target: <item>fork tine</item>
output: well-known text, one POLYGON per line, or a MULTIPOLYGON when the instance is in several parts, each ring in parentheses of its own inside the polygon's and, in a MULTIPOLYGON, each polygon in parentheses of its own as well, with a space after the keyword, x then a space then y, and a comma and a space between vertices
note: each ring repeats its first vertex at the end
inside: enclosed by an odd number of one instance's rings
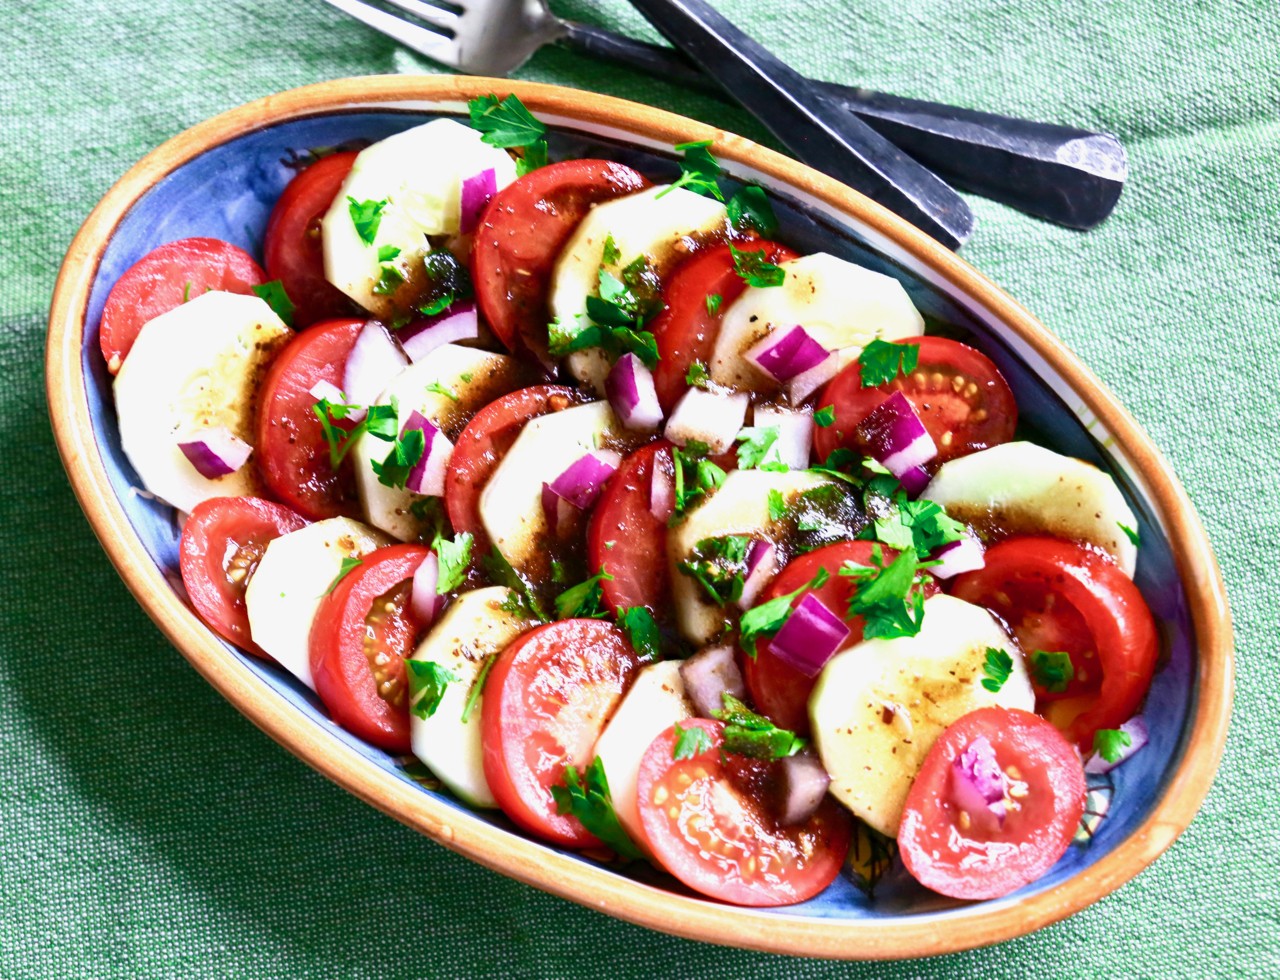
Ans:
POLYGON ((453 12, 420 0, 387 0, 388 3, 430 24, 450 32, 456 31, 460 15, 453 12))
POLYGON ((398 16, 359 0, 323 0, 328 4, 415 51, 449 67, 459 68, 457 47, 453 39, 430 28, 411 23, 398 16))

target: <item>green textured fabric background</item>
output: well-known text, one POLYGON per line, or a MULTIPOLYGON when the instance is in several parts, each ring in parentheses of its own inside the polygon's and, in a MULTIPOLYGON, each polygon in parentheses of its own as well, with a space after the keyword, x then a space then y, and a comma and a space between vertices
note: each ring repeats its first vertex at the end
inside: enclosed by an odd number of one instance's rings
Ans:
MULTIPOLYGON (((430 65, 315 2, 42 0, 6 4, 0 37, 0 467, 2 654, 0 658, 0 977, 24 977, 695 977, 1280 977, 1280 736, 1277 565, 1280 377, 1280 16, 1272 0, 986 0, 813 0, 721 0, 721 9, 806 73, 898 92, 1118 132, 1131 154, 1132 179, 1111 221, 1087 235, 1047 226, 986 201, 974 200, 981 227, 964 256, 1039 315, 1115 390, 1166 453, 1200 510, 1227 578, 1238 637, 1238 695, 1223 767, 1198 819, 1165 856, 1115 894, 1065 922, 1000 947, 933 960, 862 966, 784 959, 674 939, 612 920, 495 875, 410 832, 339 790, 269 741, 210 689, 160 635, 120 584, 69 492, 48 428, 41 378, 46 310, 61 255, 94 202, 136 159, 185 127, 250 99, 305 83, 355 74, 433 71, 430 65)), ((519 75, 648 101, 760 137, 744 114, 615 67, 549 49, 519 75)), ((652 36, 621 0, 565 2, 558 12, 652 36)))

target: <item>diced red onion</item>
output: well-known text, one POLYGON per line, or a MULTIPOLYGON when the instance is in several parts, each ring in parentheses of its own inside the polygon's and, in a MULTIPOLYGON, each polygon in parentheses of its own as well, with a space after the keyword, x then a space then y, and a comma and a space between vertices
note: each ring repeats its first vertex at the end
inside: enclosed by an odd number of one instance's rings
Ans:
POLYGON ((771 542, 758 538, 752 544, 747 555, 747 571, 738 605, 744 610, 751 608, 760 592, 773 577, 777 570, 776 549, 771 542))
POLYGON ((637 431, 650 432, 655 430, 662 421, 663 414, 658 398, 652 372, 634 353, 626 353, 614 364, 605 381, 605 392, 612 407, 625 427, 637 431))
POLYGON ((651 465, 650 512, 658 521, 667 522, 674 512, 674 489, 673 474, 667 470, 673 463, 671 456, 668 452, 662 451, 654 454, 651 465))
POLYGON ((907 470, 897 477, 901 486, 910 498, 914 499, 922 493, 929 483, 931 478, 927 471, 920 465, 907 470))
POLYGON ((845 622, 826 607, 816 595, 808 592, 793 610, 782 627, 770 642, 769 651, 779 659, 811 678, 816 677, 852 632, 845 622))
POLYGON ((838 352, 832 352, 829 356, 812 368, 795 376, 787 385, 788 399, 792 405, 798 405, 837 375, 842 367, 842 358, 838 352))
POLYGON ((733 445, 736 436, 742 427, 748 405, 748 395, 744 393, 732 394, 708 391, 697 387, 687 390, 668 418, 664 433, 668 440, 682 446, 691 441, 699 441, 707 445, 712 454, 721 454, 733 445))
POLYGON ((377 321, 368 321, 362 329, 347 358, 342 388, 351 404, 370 405, 386 387, 388 382, 408 364, 407 358, 382 324, 377 321))
POLYGON ((910 402, 902 392, 896 390, 858 424, 857 431, 871 451, 871 455, 887 468, 899 480, 937 455, 937 448, 910 402))
POLYGON ((829 357, 830 352, 810 336, 799 324, 774 331, 745 352, 744 357, 774 379, 784 383, 816 367, 829 357))
POLYGON ((553 481, 542 485, 542 504, 547 523, 552 532, 558 534, 574 516, 592 505, 621 462, 621 456, 616 452, 605 450, 597 450, 585 454, 572 464, 553 481))
POLYGON ((199 431, 199 437, 178 443, 179 449, 198 472, 207 479, 213 479, 234 473, 246 463, 252 451, 252 446, 224 428, 212 428, 199 431))
MULTIPOLYGON (((316 399, 317 404, 322 400, 326 401, 333 405, 346 405, 346 396, 337 386, 325 380, 320 380, 309 391, 310 395, 316 399)), ((351 406, 342 419, 331 418, 331 422, 338 428, 349 431, 365 418, 366 412, 365 406, 351 406)))
POLYGON ((474 301, 456 302, 434 317, 415 320, 397 332, 396 336, 411 362, 419 362, 428 354, 442 345, 462 340, 474 340, 479 338, 479 321, 474 301))
POLYGON ((443 605, 444 597, 438 594, 437 590, 439 581, 439 564, 437 556, 434 552, 430 552, 420 565, 413 576, 410 600, 410 607, 420 626, 425 627, 431 624, 443 605))
POLYGON ((829 776, 815 753, 807 750, 780 760, 776 811, 778 822, 785 826, 794 826, 806 822, 822 803, 831 781, 829 776))
POLYGON ((415 409, 401 431, 401 436, 411 430, 421 430, 424 436, 424 452, 410 470, 405 486, 410 492, 426 496, 443 496, 445 480, 453 450, 453 445, 437 426, 415 409))
POLYGON ((971 819, 979 816, 984 810, 992 814, 1002 823, 1006 814, 1006 791, 1007 779, 999 764, 989 740, 984 736, 979 736, 971 741, 952 764, 952 798, 956 805, 969 814, 971 819))
POLYGON ((740 670, 737 664, 734 647, 726 645, 704 649, 682 663, 679 669, 687 696, 698 717, 711 717, 711 712, 723 709, 723 694, 727 693, 739 699, 746 698, 746 687, 740 670))
POLYGON ((965 536, 957 541, 946 544, 936 549, 931 553, 930 558, 941 562, 937 565, 928 570, 937 578, 950 578, 962 573, 983 568, 985 564, 984 547, 971 531, 966 531, 965 536))
POLYGON ((1149 740, 1149 729, 1143 716, 1137 714, 1118 729, 1130 736, 1131 744, 1122 748, 1116 762, 1109 762, 1096 752, 1085 762, 1084 771, 1090 774, 1099 774, 1108 773, 1148 744, 1149 740))
POLYGON ((484 209, 497 190, 495 169, 489 168, 463 180, 461 184, 460 201, 460 232, 467 235, 476 229, 484 209))
POLYGON ((791 469, 806 469, 809 464, 813 425, 811 416, 805 413, 759 407, 754 412, 754 425, 758 428, 776 427, 779 435, 771 448, 778 453, 779 459, 791 469))

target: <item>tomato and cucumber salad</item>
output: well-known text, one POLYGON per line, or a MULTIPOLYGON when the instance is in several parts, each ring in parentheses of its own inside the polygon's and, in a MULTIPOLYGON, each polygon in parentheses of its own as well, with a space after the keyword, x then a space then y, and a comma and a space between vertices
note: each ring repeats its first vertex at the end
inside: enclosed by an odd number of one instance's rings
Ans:
POLYGON ((996 898, 1041 877, 1068 848, 1083 807, 1086 758, 1108 769, 1143 747, 1129 736, 1158 663, 1155 622, 1133 579, 1137 521, 1109 474, 1016 438, 1017 402, 995 364, 971 344, 924 334, 924 322, 899 281, 825 252, 805 254, 788 243, 761 188, 717 184, 704 144, 683 145, 682 178, 669 184, 605 158, 548 162, 543 126, 512 98, 474 101, 470 123, 438 118, 355 152, 322 156, 288 182, 268 221, 262 265, 232 244, 197 238, 165 244, 132 267, 109 294, 100 330, 126 452, 145 488, 187 511, 179 567, 195 613, 224 639, 291 674, 345 731, 397 756, 415 755, 468 805, 496 808, 529 836, 617 860, 648 860, 697 892, 733 905, 797 904, 826 889, 845 867, 852 841, 874 838, 920 885, 957 898, 996 898))

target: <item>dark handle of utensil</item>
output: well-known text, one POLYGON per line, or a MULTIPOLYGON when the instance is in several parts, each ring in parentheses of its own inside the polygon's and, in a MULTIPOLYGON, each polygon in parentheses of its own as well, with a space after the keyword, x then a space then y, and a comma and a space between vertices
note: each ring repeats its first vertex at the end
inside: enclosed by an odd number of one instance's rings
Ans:
POLYGON ((823 97, 815 87, 734 26, 704 0, 631 0, 632 4, 665 36, 724 87, 726 91, 750 111, 803 161, 849 185, 890 209, 952 249, 964 243, 974 231, 974 217, 967 205, 954 190, 859 119, 823 97))
MULTIPOLYGON (((826 97, 846 107, 917 160, 958 186, 1040 217, 1075 228, 1088 229, 1103 221, 1113 210, 1128 174, 1124 148, 1112 135, 887 94, 863 88, 810 80, 826 97)), ((697 69, 679 51, 626 37, 591 25, 565 22, 565 44, 592 56, 629 65, 680 85, 722 97, 726 94, 717 82, 697 69)))

